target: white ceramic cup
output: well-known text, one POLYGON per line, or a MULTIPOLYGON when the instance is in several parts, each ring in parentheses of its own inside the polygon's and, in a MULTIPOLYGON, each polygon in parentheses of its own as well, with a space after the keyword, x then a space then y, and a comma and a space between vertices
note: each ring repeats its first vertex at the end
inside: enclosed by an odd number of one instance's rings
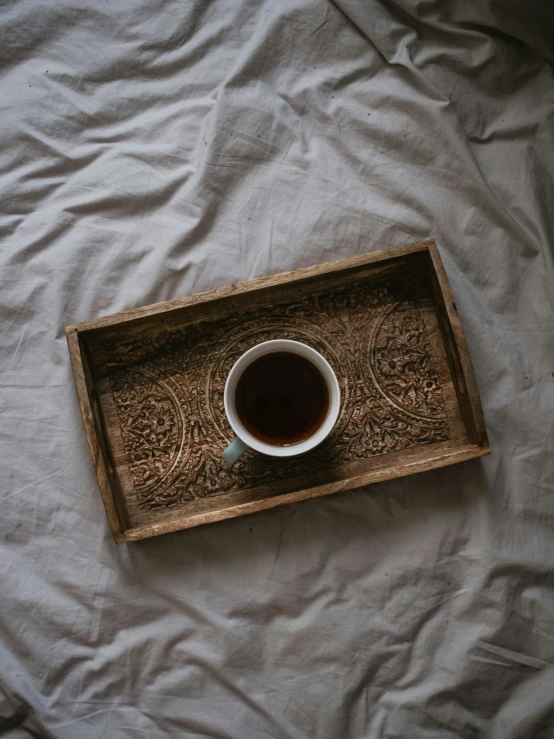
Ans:
POLYGON ((249 448, 271 457, 292 457, 306 452, 317 446, 329 435, 336 423, 340 409, 340 389, 335 373, 325 358, 315 350, 300 342, 289 340, 271 340, 259 344, 244 353, 233 366, 227 378, 224 393, 224 406, 227 417, 236 437, 223 452, 222 456, 227 465, 232 465, 249 448), (307 359, 319 370, 327 385, 329 396, 329 406, 325 420, 313 435, 303 441, 286 445, 273 445, 262 442, 250 433, 241 422, 235 407, 235 394, 238 381, 245 369, 255 360, 264 355, 276 352, 287 352, 296 354, 307 359))

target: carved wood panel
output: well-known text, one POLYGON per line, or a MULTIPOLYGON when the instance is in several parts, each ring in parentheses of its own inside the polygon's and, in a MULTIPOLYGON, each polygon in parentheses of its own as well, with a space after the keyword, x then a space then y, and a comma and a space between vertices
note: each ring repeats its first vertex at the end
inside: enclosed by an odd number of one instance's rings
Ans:
POLYGON ((363 281, 300 297, 292 302, 256 308, 217 321, 196 323, 179 329, 163 331, 152 336, 114 341, 105 345, 105 361, 119 435, 137 505, 144 510, 164 510, 192 500, 248 488, 327 469, 417 445, 449 440, 451 434, 440 377, 424 316, 432 312, 429 288, 422 275, 384 281, 363 281), (321 446, 300 457, 276 460, 249 451, 231 469, 224 466, 219 455, 233 436, 222 407, 224 384, 231 367, 242 353, 260 342, 277 338, 295 339, 316 348, 327 359, 336 372, 342 390, 342 408, 336 428, 321 446))

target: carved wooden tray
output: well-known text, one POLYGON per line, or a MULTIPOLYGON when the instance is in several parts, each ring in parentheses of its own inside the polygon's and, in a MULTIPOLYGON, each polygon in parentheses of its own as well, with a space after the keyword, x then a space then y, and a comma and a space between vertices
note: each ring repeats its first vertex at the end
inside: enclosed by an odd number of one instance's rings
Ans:
POLYGON ((343 490, 476 457, 490 453, 474 375, 458 315, 435 242, 429 241, 286 273, 130 311, 68 327, 66 331, 79 402, 104 504, 116 543, 126 542, 343 490), (249 451, 231 468, 226 467, 219 456, 233 436, 222 407, 225 378, 236 359, 256 343, 275 338, 293 338, 312 346, 325 356, 338 376, 342 393, 342 410, 335 430, 317 449, 299 457, 279 461, 249 451))

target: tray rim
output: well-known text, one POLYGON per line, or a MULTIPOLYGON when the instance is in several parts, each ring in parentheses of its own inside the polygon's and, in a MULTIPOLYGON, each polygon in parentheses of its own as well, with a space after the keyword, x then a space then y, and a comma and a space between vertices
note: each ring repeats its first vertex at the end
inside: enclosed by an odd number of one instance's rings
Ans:
POLYGON ((268 276, 145 306, 70 325, 65 329, 75 386, 86 436, 106 513, 116 544, 134 541, 304 500, 359 487, 375 482, 403 476, 490 454, 478 388, 466 341, 449 282, 435 240, 429 240, 380 250, 268 276), (112 487, 114 472, 106 452, 101 426, 95 416, 91 394, 95 390, 82 341, 87 333, 118 326, 195 305, 294 282, 355 267, 362 267, 413 254, 419 252, 428 252, 436 281, 436 297, 442 301, 442 307, 449 335, 444 338, 456 360, 451 368, 455 380, 466 408, 469 428, 468 443, 450 448, 444 447, 448 442, 431 445, 426 456, 398 466, 382 465, 361 475, 203 513, 176 515, 161 522, 130 527, 123 506, 117 506, 112 487))
POLYGON ((366 253, 359 255, 325 262, 315 265, 261 277, 186 296, 131 309, 66 326, 66 332, 83 333, 87 331, 110 327, 193 305, 246 293, 284 283, 289 283, 324 274, 397 258, 418 252, 435 250, 439 259, 438 251, 434 240, 426 240, 420 242, 366 253))

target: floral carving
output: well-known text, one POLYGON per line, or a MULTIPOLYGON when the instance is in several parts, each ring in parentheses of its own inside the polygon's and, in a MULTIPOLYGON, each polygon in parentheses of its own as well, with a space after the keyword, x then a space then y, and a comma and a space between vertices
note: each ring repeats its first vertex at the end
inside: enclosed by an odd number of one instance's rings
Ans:
POLYGON ((137 490, 144 491, 157 483, 167 472, 179 448, 179 409, 169 393, 156 380, 137 369, 128 369, 124 372, 116 372, 112 377, 112 391, 119 417, 121 434, 137 490))
POLYGON ((106 362, 124 450, 139 505, 146 508, 166 508, 202 498, 323 471, 418 444, 448 440, 450 433, 440 384, 419 304, 426 299, 426 286, 416 279, 393 282, 360 282, 309 295, 288 303, 256 308, 217 321, 200 323, 146 337, 110 343, 106 348, 106 362), (325 356, 336 371, 342 391, 342 410, 334 431, 322 445, 299 458, 276 460, 248 452, 230 469, 222 463, 220 454, 232 436, 223 408, 223 393, 226 376, 239 355, 256 344, 274 338, 292 338, 313 346, 325 356))
POLYGON ((437 418, 445 415, 437 373, 432 360, 424 325, 415 306, 408 303, 388 312, 379 327, 374 345, 369 355, 374 361, 375 374, 379 385, 386 395, 403 407, 421 417, 437 418))

